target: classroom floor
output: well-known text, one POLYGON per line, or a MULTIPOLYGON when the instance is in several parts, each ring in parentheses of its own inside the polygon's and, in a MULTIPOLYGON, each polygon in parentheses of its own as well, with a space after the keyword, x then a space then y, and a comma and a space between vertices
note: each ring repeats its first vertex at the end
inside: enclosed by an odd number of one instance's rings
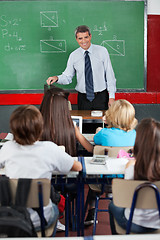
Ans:
MULTIPOLYGON (((96 235, 111 235, 111 233, 109 221, 109 217, 108 213, 103 212, 99 212, 98 215, 98 223, 96 227, 96 235)), ((86 227, 84 231, 84 236, 90 236, 92 235, 93 225, 92 226, 86 227)), ((99 208, 109 207, 108 206, 108 200, 104 200, 106 201, 100 201, 99 204, 99 208)), ((56 235, 56 237, 63 237, 65 236, 65 232, 57 232, 56 235)), ((69 235, 70 237, 77 236, 77 232, 72 232, 74 231, 69 230, 69 235)), ((85 197, 87 196, 88 190, 88 186, 85 186, 85 197)), ((65 222, 64 218, 59 221, 64 224, 65 222)))

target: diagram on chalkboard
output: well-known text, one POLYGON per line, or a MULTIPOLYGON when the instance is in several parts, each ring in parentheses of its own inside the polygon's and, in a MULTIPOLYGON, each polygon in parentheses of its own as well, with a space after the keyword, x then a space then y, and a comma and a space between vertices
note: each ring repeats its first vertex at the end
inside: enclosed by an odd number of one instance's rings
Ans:
POLYGON ((57 11, 43 11, 41 12, 40 13, 40 19, 41 27, 58 27, 58 16, 57 11))
POLYGON ((125 56, 125 40, 105 40, 100 44, 105 47, 106 47, 109 53, 109 55, 125 56))
POLYGON ((43 53, 55 53, 66 52, 66 40, 40 40, 40 51, 43 53))
POLYGON ((99 26, 99 28, 96 24, 94 27, 93 31, 98 32, 98 35, 102 35, 104 34, 102 33, 107 31, 107 29, 105 22, 103 26, 99 26))

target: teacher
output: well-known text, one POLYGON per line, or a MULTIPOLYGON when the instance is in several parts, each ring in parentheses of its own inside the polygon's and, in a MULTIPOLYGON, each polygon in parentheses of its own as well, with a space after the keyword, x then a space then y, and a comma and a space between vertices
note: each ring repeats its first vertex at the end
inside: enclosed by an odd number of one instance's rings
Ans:
POLYGON ((75 74, 77 78, 77 84, 75 88, 78 93, 78 110, 103 110, 107 109, 113 103, 115 99, 116 85, 116 81, 112 66, 110 59, 109 54, 106 48, 102 46, 92 44, 91 41, 92 36, 90 30, 88 26, 83 25, 77 27, 75 31, 75 36, 78 43, 80 47, 71 53, 68 60, 67 66, 65 70, 61 75, 49 77, 47 80, 47 84, 49 85, 55 82, 59 84, 70 84, 75 74))

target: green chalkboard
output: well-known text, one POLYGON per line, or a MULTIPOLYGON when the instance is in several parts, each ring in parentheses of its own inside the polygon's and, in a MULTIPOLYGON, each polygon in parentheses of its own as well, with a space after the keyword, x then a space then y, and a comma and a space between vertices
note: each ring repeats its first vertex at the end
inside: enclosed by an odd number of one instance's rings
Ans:
MULTIPOLYGON (((79 25, 88 25, 92 33, 92 43, 105 46, 108 49, 115 74, 117 81, 117 89, 122 89, 137 90, 146 88, 144 79, 145 75, 144 31, 145 27, 145 20, 144 16, 145 8, 145 1, 100 1, 95 1, 0 1, 0 74, 1 78, 0 91, 11 90, 27 91, 34 90, 42 90, 46 80, 49 76, 58 75, 62 73, 66 66, 69 54, 79 46, 74 37, 74 30, 79 25)), ((76 81, 74 78, 72 84, 62 87, 70 89, 74 89, 76 81)))

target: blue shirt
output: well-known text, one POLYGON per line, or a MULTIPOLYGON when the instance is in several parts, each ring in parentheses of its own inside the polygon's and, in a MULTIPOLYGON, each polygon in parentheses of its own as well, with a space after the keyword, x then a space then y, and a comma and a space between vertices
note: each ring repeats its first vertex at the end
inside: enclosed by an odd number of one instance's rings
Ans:
POLYGON ((130 146, 134 146, 136 136, 136 132, 137 131, 133 130, 127 132, 118 128, 104 128, 98 132, 94 137, 94 141, 96 145, 109 146, 117 147, 130 146))
MULTIPOLYGON (((115 98, 116 86, 116 81, 109 55, 109 54, 106 48, 102 46, 91 44, 90 48, 88 50, 91 62, 92 68, 94 87, 94 92, 100 92, 106 89, 107 88, 109 95, 110 98, 115 98)), ((58 76, 58 83, 61 84, 70 84, 72 81, 73 76, 76 74, 77 80, 77 84, 75 88, 77 91, 82 93, 86 93, 85 84, 85 50, 80 47, 71 53, 68 60, 66 69, 65 70, 62 74, 58 76)))

